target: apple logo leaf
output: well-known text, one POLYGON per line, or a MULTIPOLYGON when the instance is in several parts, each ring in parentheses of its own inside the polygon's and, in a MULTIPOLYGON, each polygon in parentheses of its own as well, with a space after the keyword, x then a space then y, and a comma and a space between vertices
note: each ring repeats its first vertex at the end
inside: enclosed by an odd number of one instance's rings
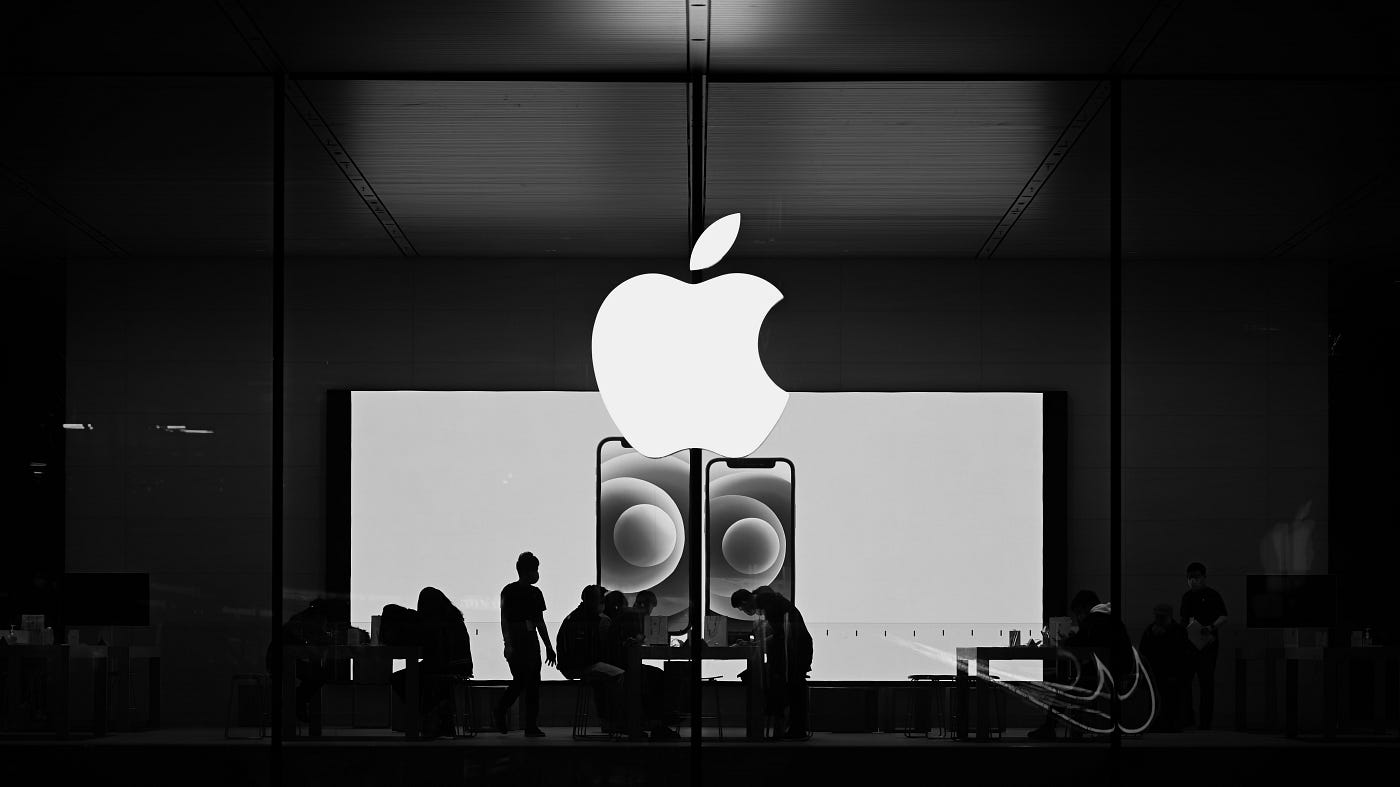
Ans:
POLYGON ((693 271, 706 269, 719 262, 735 243, 740 226, 741 213, 733 213, 718 219, 706 228, 694 245, 690 258, 689 269, 693 271))

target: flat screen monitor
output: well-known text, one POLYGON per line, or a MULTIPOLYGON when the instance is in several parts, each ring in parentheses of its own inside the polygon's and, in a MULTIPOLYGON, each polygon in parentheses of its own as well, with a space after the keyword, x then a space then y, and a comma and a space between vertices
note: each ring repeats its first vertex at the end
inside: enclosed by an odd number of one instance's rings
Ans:
POLYGON ((89 625, 98 626, 149 626, 150 589, 149 575, 145 573, 65 573, 61 582, 62 613, 65 626, 89 625))
MULTIPOLYGON (((1063 598, 1047 599, 1046 587, 1063 586, 1062 557, 1063 527, 1063 432, 1049 427, 1046 412, 1051 394, 1012 392, 793 393, 781 420, 753 456, 787 457, 796 469, 793 564, 801 568, 795 599, 816 641, 813 680, 903 680, 913 673, 951 673, 956 646, 1007 644, 1011 630, 1038 637, 1048 604, 1058 611, 1063 598)), ((517 554, 528 550, 538 556, 549 631, 578 603, 581 587, 597 582, 599 442, 619 434, 597 392, 523 391, 332 391, 330 435, 328 581, 349 593, 352 624, 364 626, 389 603, 413 607, 421 587, 442 589, 465 614, 478 679, 508 679, 500 641, 499 593, 514 578, 517 554)), ((670 531, 656 558, 684 548, 683 529, 670 531)), ((727 676, 743 668, 740 662, 717 662, 727 676)), ((683 570, 685 560, 656 564, 666 570, 683 570)))

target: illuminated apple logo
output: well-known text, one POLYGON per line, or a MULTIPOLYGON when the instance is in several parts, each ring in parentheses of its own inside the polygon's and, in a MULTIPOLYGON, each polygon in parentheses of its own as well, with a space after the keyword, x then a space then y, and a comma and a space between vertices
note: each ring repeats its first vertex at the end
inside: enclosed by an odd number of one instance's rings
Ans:
MULTIPOLYGON (((728 274, 694 285, 657 273, 638 275, 618 285, 605 299, 598 311, 591 340, 595 375, 605 406, 624 437, 643 455, 656 459, 687 448, 705 448, 727 457, 746 457, 762 444, 782 414, 789 395, 768 377, 759 358, 757 336, 765 315, 783 296, 770 282, 750 274, 728 274)), ((701 270, 716 264, 733 246, 740 224, 740 213, 718 219, 703 232, 691 252, 690 270, 701 270)))

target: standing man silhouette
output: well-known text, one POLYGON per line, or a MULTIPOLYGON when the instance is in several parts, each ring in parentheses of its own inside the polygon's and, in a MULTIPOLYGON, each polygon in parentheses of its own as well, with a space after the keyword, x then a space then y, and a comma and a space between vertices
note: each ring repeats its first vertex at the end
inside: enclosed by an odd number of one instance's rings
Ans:
POLYGON ((540 579, 538 558, 528 551, 520 554, 516 562, 518 580, 505 586, 501 592, 501 623, 505 656, 513 678, 494 712, 494 720, 499 733, 508 733, 507 712, 517 698, 523 695, 522 712, 525 737, 544 737, 544 732, 538 728, 539 694, 541 666, 539 642, 543 641, 546 654, 545 662, 553 667, 557 657, 542 615, 546 607, 542 592, 535 586, 540 579))
MULTIPOLYGON (((1186 626, 1198 651, 1195 658, 1194 674, 1200 685, 1199 713, 1196 718, 1198 730, 1210 730, 1213 721, 1215 670, 1219 654, 1219 628, 1227 622, 1227 611, 1222 597, 1216 590, 1206 585, 1206 568, 1202 563, 1192 562, 1186 569, 1188 590, 1183 596, 1180 606, 1182 621, 1186 626)), ((1186 692, 1187 724, 1191 723, 1191 681, 1188 677, 1186 692)))

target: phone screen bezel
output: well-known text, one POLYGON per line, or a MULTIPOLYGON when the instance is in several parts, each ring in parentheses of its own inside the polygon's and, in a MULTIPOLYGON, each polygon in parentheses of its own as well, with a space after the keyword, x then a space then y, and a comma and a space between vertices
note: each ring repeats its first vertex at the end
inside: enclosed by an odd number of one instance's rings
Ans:
POLYGON ((780 462, 787 465, 790 492, 789 507, 790 521, 785 525, 788 532, 788 565, 790 580, 788 600, 796 604, 796 564, 795 559, 796 526, 796 479, 795 464, 788 457, 755 457, 733 458, 718 457, 708 461, 705 466, 704 492, 705 504, 704 508, 705 576, 704 600, 706 616, 714 611, 709 605, 709 584, 712 562, 710 551, 710 478, 712 466, 721 462, 731 469, 754 468, 774 468, 780 462))

